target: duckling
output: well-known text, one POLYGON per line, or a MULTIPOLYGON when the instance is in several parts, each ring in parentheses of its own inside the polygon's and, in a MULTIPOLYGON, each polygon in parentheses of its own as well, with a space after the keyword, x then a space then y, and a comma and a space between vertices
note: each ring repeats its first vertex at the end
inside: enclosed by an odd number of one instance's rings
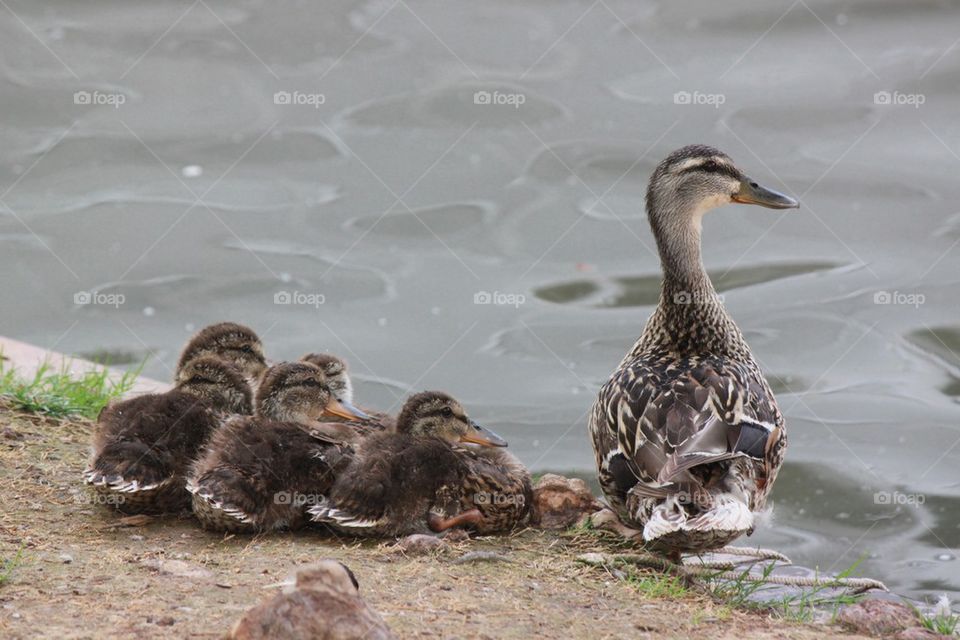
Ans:
POLYGON ((232 629, 226 638, 235 640, 395 640, 394 636, 380 616, 359 596, 359 585, 353 572, 342 563, 332 560, 324 560, 314 565, 297 570, 293 587, 248 610, 232 629))
POLYGON ((305 510, 309 502, 318 500, 332 485, 335 472, 342 457, 341 446, 324 437, 312 435, 311 430, 322 416, 357 417, 334 397, 321 370, 309 363, 281 363, 268 369, 257 392, 255 416, 233 419, 216 431, 202 456, 196 461, 189 475, 187 489, 191 494, 194 513, 205 528, 218 531, 251 532, 298 528, 305 521, 305 510))
POLYGON ((530 475, 521 463, 503 449, 507 444, 503 439, 470 419, 459 402, 443 392, 429 391, 410 396, 397 419, 396 433, 376 433, 362 441, 346 467, 338 476, 328 497, 309 509, 313 521, 347 534, 361 536, 400 536, 429 529, 437 532, 461 525, 483 534, 510 530, 527 516, 532 497, 530 475))
POLYGON ((782 464, 787 442, 785 423, 772 391, 741 332, 722 304, 701 261, 701 219, 708 210, 732 202, 782 209, 798 208, 797 200, 762 186, 744 174, 726 154, 708 146, 692 145, 671 153, 653 172, 647 193, 647 212, 660 255, 664 279, 659 302, 638 340, 600 391, 589 418, 589 428, 598 468, 600 484, 615 514, 642 539, 646 547, 679 561, 682 553, 718 550, 743 534, 751 534, 782 464))
POLYGON ((251 386, 255 386, 257 380, 267 366, 261 341, 257 334, 246 326, 231 322, 222 322, 204 327, 189 340, 180 355, 175 374, 175 381, 180 380, 180 372, 192 359, 207 355, 217 356, 235 364, 249 380, 251 386))
POLYGON ((302 356, 299 361, 312 364, 320 368, 325 374, 328 385, 338 400, 353 403, 353 388, 352 381, 349 375, 346 362, 338 356, 332 354, 311 352, 302 356))
POLYGON ((321 353, 308 353, 300 358, 300 362, 307 362, 319 367, 324 371, 330 387, 337 399, 355 409, 366 416, 365 422, 369 429, 359 429, 337 427, 334 420, 325 427, 331 433, 338 432, 340 437, 345 440, 355 441, 359 435, 365 435, 371 430, 395 430, 395 418, 386 413, 369 409, 365 407, 353 407, 353 387, 346 363, 343 359, 333 354, 321 353))
POLYGON ((188 465, 222 421, 231 414, 247 414, 252 412, 252 393, 240 370, 229 362, 210 356, 202 356, 191 360, 180 372, 179 382, 173 390, 162 394, 152 394, 110 403, 100 413, 95 430, 91 460, 83 475, 84 481, 104 497, 103 501, 126 513, 155 513, 177 511, 190 505, 190 494, 184 490, 188 465))

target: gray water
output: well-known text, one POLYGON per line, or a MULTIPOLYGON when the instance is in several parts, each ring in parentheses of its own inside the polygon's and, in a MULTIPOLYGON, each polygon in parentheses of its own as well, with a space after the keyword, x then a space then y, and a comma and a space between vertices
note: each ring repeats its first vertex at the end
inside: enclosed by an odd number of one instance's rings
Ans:
POLYGON ((759 181, 799 197, 802 209, 785 213, 738 205, 715 211, 705 221, 705 262, 777 390, 790 433, 789 457, 775 490, 775 520, 750 540, 782 550, 799 563, 837 572, 864 556, 860 571, 908 595, 960 594, 960 332, 958 298, 960 159, 958 3, 908 0, 725 2, 308 2, 9 2, 0 12, 0 243, 3 259, 0 333, 67 352, 133 363, 149 355, 146 374, 167 379, 182 341, 205 323, 229 318, 255 326, 277 360, 324 348, 347 356, 358 379, 358 395, 367 405, 395 409, 409 389, 442 388, 461 398, 476 418, 503 434, 532 469, 591 474, 593 465, 584 422, 595 392, 636 338, 657 297, 659 266, 643 212, 643 194, 650 169, 671 149, 693 141, 718 145, 759 181), (92 304, 75 304, 75 294, 93 291, 92 304), (474 304, 481 291, 502 304, 474 304))

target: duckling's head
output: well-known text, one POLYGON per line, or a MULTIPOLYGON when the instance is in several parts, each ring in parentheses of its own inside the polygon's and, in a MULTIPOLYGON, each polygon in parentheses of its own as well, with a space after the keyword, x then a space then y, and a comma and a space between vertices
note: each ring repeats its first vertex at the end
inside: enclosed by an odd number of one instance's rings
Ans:
POLYGON ((334 560, 326 559, 312 565, 297 570, 295 580, 296 588, 301 589, 307 589, 317 591, 326 591, 346 595, 356 595, 360 587, 354 574, 346 565, 334 560))
POLYGON ((799 203, 791 197, 762 186, 742 172, 725 153, 705 145, 689 145, 673 152, 658 165, 651 177, 647 193, 647 210, 651 225, 658 238, 664 232, 689 228, 692 223, 699 230, 703 214, 712 209, 733 202, 758 205, 775 209, 799 208, 799 203))
POLYGON ((308 353, 300 358, 300 362, 306 362, 317 366, 324 372, 329 386, 339 401, 353 402, 353 392, 352 383, 348 373, 346 362, 337 356, 324 353, 308 353))
POLYGON ((245 326, 230 322, 224 322, 207 326, 194 335, 187 344, 181 354, 177 368, 177 379, 185 365, 196 357, 208 355, 217 356, 235 364, 248 378, 256 380, 266 367, 263 347, 259 337, 253 330, 245 326))
POLYGON ((191 359, 179 373, 177 389, 207 400, 218 410, 232 413, 249 414, 253 412, 252 391, 240 369, 232 363, 218 357, 206 355, 191 359))
POLYGON ((322 370, 314 365, 303 362, 288 362, 275 365, 267 369, 260 383, 256 396, 256 406, 258 415, 276 420, 293 422, 310 423, 325 417, 334 416, 351 420, 365 419, 369 417, 345 402, 338 400, 332 391, 322 370))
POLYGON ((411 396, 406 402, 397 420, 396 432, 419 436, 428 436, 437 437, 452 443, 470 443, 485 446, 506 447, 507 443, 501 437, 470 419, 459 402, 445 393, 434 391, 426 391, 411 396))

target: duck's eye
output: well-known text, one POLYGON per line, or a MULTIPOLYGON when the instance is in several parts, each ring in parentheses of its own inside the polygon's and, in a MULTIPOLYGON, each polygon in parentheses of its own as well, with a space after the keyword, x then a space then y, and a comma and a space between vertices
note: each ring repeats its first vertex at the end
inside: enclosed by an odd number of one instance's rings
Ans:
POLYGON ((719 164, 711 160, 706 162, 701 166, 702 170, 712 173, 716 172, 720 170, 719 164))
POLYGON ((239 349, 243 352, 248 353, 252 353, 252 349, 253 348, 248 345, 244 345, 239 349))
POLYGON ((454 413, 453 409, 449 407, 445 407, 442 411, 442 415, 447 418, 451 418, 454 417, 454 413))

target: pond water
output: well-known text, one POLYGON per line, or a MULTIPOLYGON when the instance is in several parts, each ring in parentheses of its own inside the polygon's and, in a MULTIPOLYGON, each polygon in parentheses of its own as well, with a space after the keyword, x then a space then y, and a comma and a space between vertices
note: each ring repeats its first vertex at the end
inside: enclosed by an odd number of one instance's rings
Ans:
POLYGON ((714 212, 705 220, 704 260, 774 385, 791 434, 788 460, 773 494, 776 518, 750 541, 777 548, 804 565, 838 572, 862 557, 861 572, 913 597, 960 592, 960 297, 960 159, 958 2, 910 0, 686 2, 343 2, 10 2, 0 21, 0 253, 3 257, 0 333, 66 352, 130 362, 150 356, 145 373, 167 379, 183 340, 206 323, 230 318, 256 327, 276 360, 323 348, 346 356, 358 380, 358 395, 366 405, 395 409, 409 389, 442 388, 461 398, 475 418, 503 434, 531 468, 591 475, 593 464, 584 419, 598 388, 636 338, 657 297, 659 270, 642 198, 651 169, 670 150, 693 141, 718 145, 759 181, 800 198, 802 209, 786 212, 736 206, 714 212))

